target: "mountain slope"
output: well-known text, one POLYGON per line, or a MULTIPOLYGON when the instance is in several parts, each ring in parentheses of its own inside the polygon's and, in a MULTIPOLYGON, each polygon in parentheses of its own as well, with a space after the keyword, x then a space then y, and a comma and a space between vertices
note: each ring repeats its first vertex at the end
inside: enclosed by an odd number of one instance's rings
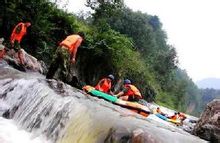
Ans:
POLYGON ((196 85, 200 88, 204 88, 202 89, 206 88, 209 88, 220 89, 220 78, 207 78, 196 82, 196 85))

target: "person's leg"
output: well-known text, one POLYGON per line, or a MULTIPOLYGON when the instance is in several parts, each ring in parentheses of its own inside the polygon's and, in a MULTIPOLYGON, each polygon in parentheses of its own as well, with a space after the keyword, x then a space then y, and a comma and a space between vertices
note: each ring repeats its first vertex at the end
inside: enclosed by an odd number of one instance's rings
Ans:
POLYGON ((77 89, 82 89, 83 85, 79 79, 78 80, 77 76, 73 76, 72 79, 69 84, 74 87, 79 88, 77 89))
POLYGON ((58 68, 60 64, 60 59, 61 61, 60 56, 60 47, 58 47, 54 56, 52 62, 46 75, 47 80, 48 79, 52 79, 58 68))
POLYGON ((13 48, 18 55, 18 57, 20 64, 24 65, 24 56, 21 50, 20 44, 16 39, 13 44, 12 43, 13 48))
POLYGON ((62 60, 61 59, 62 64, 60 65, 61 67, 60 79, 64 82, 67 82, 67 77, 70 71, 70 55, 68 50, 63 48, 62 47, 62 52, 61 56, 62 60))
POLYGON ((12 49, 13 47, 16 52, 17 52, 21 49, 20 44, 16 39, 12 45, 12 49))

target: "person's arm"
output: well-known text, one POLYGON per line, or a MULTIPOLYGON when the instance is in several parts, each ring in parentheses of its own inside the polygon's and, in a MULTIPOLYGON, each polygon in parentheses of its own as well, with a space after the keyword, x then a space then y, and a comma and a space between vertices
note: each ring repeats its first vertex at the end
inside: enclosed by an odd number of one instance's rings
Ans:
POLYGON ((115 95, 118 97, 122 96, 124 93, 122 90, 121 92, 120 92, 117 94, 115 95))
POLYGON ((82 38, 80 38, 80 40, 79 38, 75 44, 75 47, 72 52, 71 62, 74 63, 75 63, 76 59, 75 61, 77 51, 79 46, 80 46, 82 42, 82 38))
POLYGON ((127 86, 125 89, 125 87, 121 90, 123 91, 121 91, 117 94, 115 95, 118 97, 119 97, 125 94, 129 89, 127 86))
POLYGON ((114 91, 113 93, 110 89, 109 93, 110 95, 114 95, 114 91))

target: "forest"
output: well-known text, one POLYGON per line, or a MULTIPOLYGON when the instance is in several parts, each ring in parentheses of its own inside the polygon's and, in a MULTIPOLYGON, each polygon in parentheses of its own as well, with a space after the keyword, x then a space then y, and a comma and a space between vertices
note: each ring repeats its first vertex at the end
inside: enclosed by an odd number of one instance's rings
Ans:
POLYGON ((128 78, 132 80, 133 84, 137 86, 147 101, 153 101, 160 105, 198 116, 201 110, 201 92, 188 75, 186 71, 178 67, 178 59, 175 47, 167 43, 167 35, 163 28, 158 16, 131 10, 120 0, 112 2, 100 1, 87 1, 86 5, 92 9, 93 13, 86 13, 76 14, 70 13, 64 9, 58 8, 59 1, 41 0, 36 1, 28 0, 4 0, 0 2, 0 37, 6 38, 6 45, 8 45, 9 38, 12 30, 17 23, 21 21, 28 21, 32 23, 31 27, 20 45, 29 53, 40 60, 44 61, 48 67, 52 57, 59 43, 68 35, 81 31, 85 32, 86 37, 77 54, 77 67, 80 75, 80 79, 83 83, 88 84, 95 85, 100 78, 109 74, 114 74, 118 80, 128 78))

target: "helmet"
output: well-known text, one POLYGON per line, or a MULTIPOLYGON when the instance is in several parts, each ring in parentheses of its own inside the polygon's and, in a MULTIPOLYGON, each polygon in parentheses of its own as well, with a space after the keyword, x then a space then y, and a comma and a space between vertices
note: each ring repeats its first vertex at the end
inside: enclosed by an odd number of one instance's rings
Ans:
POLYGON ((124 84, 131 84, 131 81, 129 79, 125 79, 124 82, 124 84))
POLYGON ((109 77, 107 78, 111 78, 109 79, 114 80, 114 76, 111 74, 107 76, 109 77))

